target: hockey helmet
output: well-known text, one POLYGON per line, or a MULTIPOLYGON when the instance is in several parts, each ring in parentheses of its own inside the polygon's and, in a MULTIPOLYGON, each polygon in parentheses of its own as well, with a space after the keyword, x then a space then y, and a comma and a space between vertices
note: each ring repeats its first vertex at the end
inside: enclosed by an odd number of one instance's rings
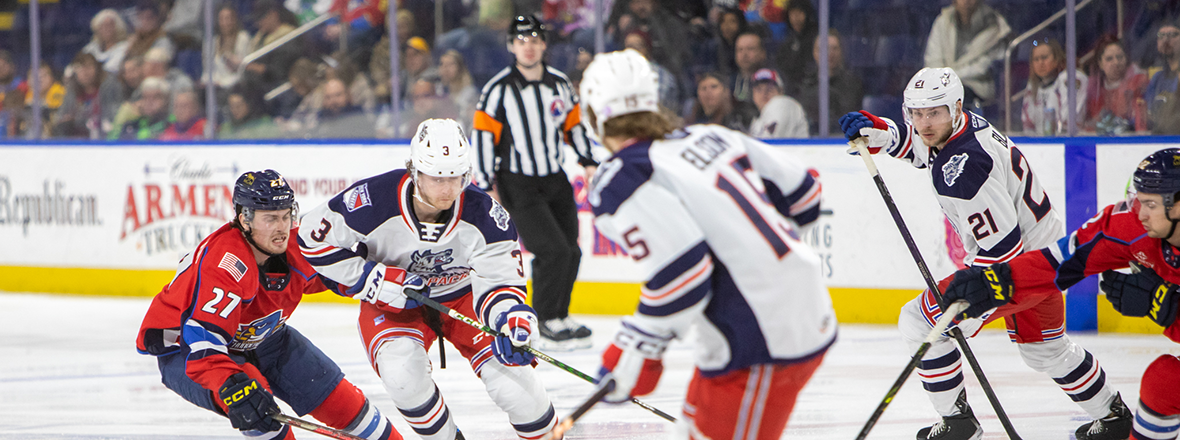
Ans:
POLYGON ((542 41, 547 41, 546 30, 546 26, 534 16, 529 13, 524 15, 518 15, 508 29, 508 40, 509 44, 514 39, 522 37, 540 37, 542 41))
POLYGON ((953 69, 946 67, 920 69, 911 79, 903 92, 903 111, 907 121, 910 121, 910 109, 932 108, 945 105, 957 123, 959 114, 955 114, 955 104, 964 101, 964 87, 960 79, 953 69))
POLYGON ((296 204, 294 191, 280 174, 276 171, 268 169, 264 171, 253 171, 244 173, 236 181, 233 194, 233 202, 236 207, 248 208, 254 210, 279 210, 292 208, 296 204))
POLYGON ((634 49, 598 54, 585 70, 580 86, 580 94, 582 110, 581 122, 590 134, 597 140, 602 135, 605 122, 612 118, 628 114, 642 112, 659 112, 658 80, 657 75, 646 58, 634 49), (591 125, 589 114, 592 109, 596 124, 591 125))
POLYGON ((428 119, 420 124, 410 143, 410 156, 407 165, 415 173, 438 177, 464 177, 463 187, 470 183, 472 168, 471 148, 459 123, 451 119, 428 119))
POLYGON ((1180 148, 1169 148, 1154 152, 1142 160, 1133 174, 1133 183, 1135 191, 1141 193, 1161 195, 1166 209, 1170 209, 1176 201, 1176 195, 1180 190, 1180 148))

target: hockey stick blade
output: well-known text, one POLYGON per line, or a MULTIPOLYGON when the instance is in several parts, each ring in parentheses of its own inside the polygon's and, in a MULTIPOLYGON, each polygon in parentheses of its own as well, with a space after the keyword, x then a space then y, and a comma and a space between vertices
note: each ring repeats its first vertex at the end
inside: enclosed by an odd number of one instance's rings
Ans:
POLYGON ((329 437, 341 440, 365 440, 364 438, 350 434, 346 432, 325 426, 301 419, 284 415, 280 413, 271 417, 275 420, 288 425, 320 434, 329 437))
MULTIPOLYGON (((450 317, 480 330, 486 334, 494 336, 503 336, 498 332, 484 324, 462 314, 423 295, 418 291, 408 290, 404 293, 410 298, 426 306, 445 314, 450 317)), ((548 363, 591 383, 597 383, 596 379, 530 346, 517 347, 548 363)), ((670 422, 676 423, 676 418, 665 412, 633 397, 631 402, 670 422)))
POLYGON ((591 409, 594 405, 600 401, 615 388, 615 380, 610 378, 599 384, 596 390, 564 420, 559 423, 548 433, 540 440, 553 440, 563 438, 563 435, 570 430, 575 422, 591 409))
POLYGON ((865 439, 878 420, 909 377, 933 342, 939 338, 954 321, 955 317, 970 305, 964 301, 956 301, 942 315, 928 334, 927 338, 919 347, 905 368, 891 387, 874 412, 862 428, 856 439, 861 440, 865 439))
MULTIPOLYGON (((947 306, 937 283, 931 274, 908 228, 872 158, 868 153, 866 139, 862 136, 858 136, 848 143, 856 149, 866 165, 879 192, 890 213, 895 224, 904 241, 928 288, 932 293, 941 310, 945 310, 947 306)), ((1019 436, 999 401, 961 330, 957 326, 949 331, 960 348, 970 367, 977 378, 984 392, 1010 440, 1020 440, 1019 436)))

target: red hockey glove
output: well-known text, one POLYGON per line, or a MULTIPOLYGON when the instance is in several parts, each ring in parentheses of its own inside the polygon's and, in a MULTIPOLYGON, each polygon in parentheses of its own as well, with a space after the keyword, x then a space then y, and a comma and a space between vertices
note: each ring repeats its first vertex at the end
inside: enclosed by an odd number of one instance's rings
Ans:
POLYGON ((616 387, 603 400, 614 403, 630 400, 631 396, 642 396, 654 390, 663 371, 662 356, 671 338, 647 333, 624 320, 620 329, 616 334, 612 342, 603 353, 600 380, 610 374, 616 381, 616 387))

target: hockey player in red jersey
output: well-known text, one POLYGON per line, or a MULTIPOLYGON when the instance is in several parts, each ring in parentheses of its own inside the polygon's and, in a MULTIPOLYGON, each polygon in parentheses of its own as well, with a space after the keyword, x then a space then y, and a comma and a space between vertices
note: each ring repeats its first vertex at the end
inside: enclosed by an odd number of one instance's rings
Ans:
POLYGON ((232 426, 249 439, 294 439, 293 430, 270 417, 280 412, 274 397, 284 400, 299 416, 309 414, 327 425, 370 440, 398 440, 403 439, 390 423, 344 375, 337 365, 295 329, 285 323, 305 294, 339 289, 336 284, 320 277, 304 258, 291 238, 298 213, 293 191, 278 172, 267 170, 244 173, 236 182, 233 195, 235 218, 205 239, 181 260, 175 278, 154 298, 138 333, 137 348, 140 353, 156 356, 164 385, 195 405, 228 417, 232 426))
POLYGON ((431 378, 431 365, 427 353, 437 337, 451 340, 486 387, 489 396, 505 413, 520 439, 537 439, 557 424, 557 415, 532 367, 533 355, 515 348, 529 344, 537 328, 536 314, 525 302, 525 281, 516 229, 507 211, 487 194, 471 184, 473 154, 458 123, 449 119, 430 119, 420 124, 412 140, 406 167, 361 180, 306 214, 297 240, 308 261, 327 278, 354 286, 359 295, 373 290, 372 297, 388 299, 361 305, 358 326, 369 359, 405 419, 423 440, 463 439, 440 391, 431 378), (424 295, 509 336, 488 337, 478 329, 410 300, 402 292, 411 284, 424 295))
MULTIPOLYGON (((1164 328, 1164 335, 1180 344, 1180 325, 1176 320, 1179 304, 1177 287, 1180 283, 1180 234, 1176 234, 1180 214, 1180 149, 1171 148, 1154 152, 1141 162, 1133 175, 1134 194, 1127 201, 1107 207, 1072 234, 1053 245, 986 268, 972 267, 955 273, 945 292, 947 301, 966 300, 972 305, 964 312, 964 317, 975 317, 994 308, 1000 313, 1014 313, 1075 284, 1087 276, 1102 273, 1101 287, 1114 308, 1125 316, 1148 317, 1164 328), (1114 271, 1135 266, 1137 273, 1127 274, 1114 271)), ((1176 439, 1180 428, 1180 357, 1165 353, 1148 366, 1141 381, 1139 406, 1135 414, 1132 438, 1142 440, 1176 439)))
POLYGON ((818 255, 797 237, 819 216, 821 187, 812 170, 792 157, 742 133, 712 125, 695 125, 679 131, 658 112, 657 75, 639 52, 629 50, 598 55, 585 71, 581 87, 583 123, 614 156, 598 168, 589 196, 598 230, 626 249, 644 276, 637 313, 626 317, 602 356, 602 373, 614 376, 617 386, 605 399, 615 403, 653 391, 662 372, 662 355, 672 338, 685 338, 692 328, 697 334, 695 366, 678 428, 678 438, 709 439, 778 439, 782 435, 800 390, 809 380, 836 337, 837 325, 830 298, 822 280, 818 255))
MULTIPOLYGON (((904 126, 864 111, 850 112, 839 119, 847 138, 867 137, 870 155, 881 151, 921 169, 929 169, 932 186, 942 211, 958 233, 968 255, 964 263, 970 266, 984 266, 1010 260, 1026 250, 1047 246, 1065 235, 1064 223, 1034 173, 1032 165, 1013 142, 978 115, 963 109, 964 86, 952 68, 923 68, 913 76, 903 92, 904 126)), ((1059 291, 1016 313, 992 313, 959 325, 964 335, 972 338, 986 322, 1003 318, 1011 340, 1016 343, 1024 364, 1049 376, 1076 403, 1095 420, 1077 429, 1077 440, 1096 440, 1124 436, 1131 430, 1130 412, 1106 380, 1100 364, 1088 351, 1070 340, 1064 331, 1064 300, 1059 291)), ((931 345, 916 369, 928 397, 943 420, 916 433, 919 440, 976 440, 984 434, 967 401, 961 355, 953 341, 945 335, 931 345)), ((921 344, 942 313, 932 292, 927 290, 901 308, 898 326, 912 352, 921 344)), ((949 277, 939 283, 941 289, 950 281, 949 277)))

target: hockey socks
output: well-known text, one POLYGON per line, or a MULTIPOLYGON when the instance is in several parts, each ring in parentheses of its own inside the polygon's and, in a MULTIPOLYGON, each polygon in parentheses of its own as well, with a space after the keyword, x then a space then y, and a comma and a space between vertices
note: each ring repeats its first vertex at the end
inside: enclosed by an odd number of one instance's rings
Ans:
POLYGON ((457 428, 452 420, 448 409, 436 385, 433 392, 424 404, 408 409, 399 407, 399 412, 415 432, 425 440, 449 440, 454 437, 457 428))
POLYGON ((403 440, 402 436, 396 431, 388 419, 380 412, 378 408, 370 404, 361 391, 345 379, 341 381, 329 396, 314 410, 309 414, 331 427, 345 431, 350 434, 371 440, 403 440))
POLYGON ((1172 440, 1177 439, 1180 432, 1180 414, 1175 414, 1167 416, 1160 414, 1147 406, 1144 402, 1140 401, 1139 406, 1135 413, 1134 425, 1131 438, 1137 440, 1172 440))
POLYGON ((1105 372, 1091 353, 1085 350, 1085 356, 1070 372, 1060 377, 1052 378, 1068 396, 1095 419, 1105 417, 1110 411, 1110 405, 1114 398, 1114 392, 1107 386, 1105 372))
POLYGON ((943 417, 954 415, 958 410, 956 404, 957 399, 963 389, 962 359, 959 350, 948 340, 934 345, 929 349, 917 368, 917 372, 928 395, 936 410, 943 417))

